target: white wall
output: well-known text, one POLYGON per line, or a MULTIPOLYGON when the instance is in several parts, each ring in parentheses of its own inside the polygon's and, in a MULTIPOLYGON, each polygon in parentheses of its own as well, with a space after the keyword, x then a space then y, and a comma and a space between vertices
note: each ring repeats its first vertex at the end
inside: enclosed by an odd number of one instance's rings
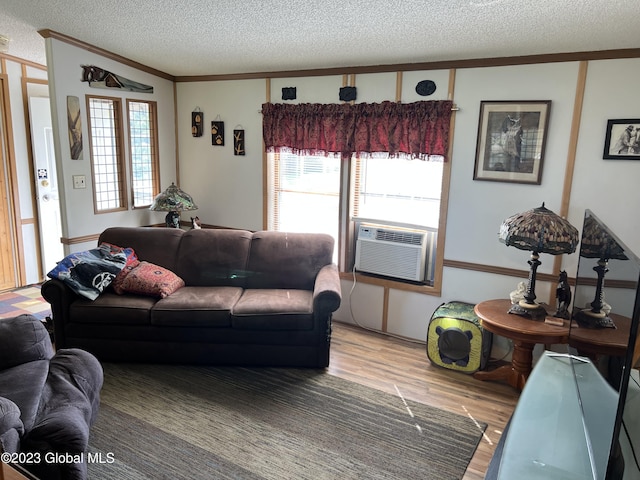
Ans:
POLYGON ((640 119, 640 97, 637 93, 640 74, 640 59, 628 59, 626 60, 604 60, 589 63, 578 147, 576 157, 576 169, 573 180, 572 200, 569 215, 570 222, 580 222, 584 213, 582 208, 589 208, 620 237, 620 238, 636 255, 640 255, 640 225, 635 208, 640 207, 640 161, 626 160, 603 160, 603 150, 607 121, 611 119, 640 119))
POLYGON ((202 223, 254 230, 262 229, 262 120, 260 112, 261 106, 266 100, 265 80, 245 80, 234 82, 217 82, 215 90, 207 82, 181 83, 177 85, 178 106, 177 123, 180 152, 180 187, 192 196, 199 209, 194 212, 184 212, 183 221, 197 215, 202 223), (212 146, 211 122, 215 120, 224 122, 225 137, 224 146, 212 146), (193 137, 191 133, 191 113, 200 107, 204 120, 203 137, 193 137), (245 129, 245 156, 233 155, 233 129, 245 129))
MULTIPOLYGON (((85 95, 109 96, 123 99, 127 98, 156 101, 157 107, 161 189, 176 181, 176 154, 174 100, 174 89, 172 81, 147 73, 55 39, 47 38, 46 42, 49 71, 49 83, 52 105, 54 134, 56 138, 56 151, 61 199, 62 235, 73 241, 67 248, 67 253, 95 246, 95 240, 73 244, 75 238, 94 235, 111 226, 134 226, 163 223, 164 213, 141 209, 133 210, 129 201, 129 210, 110 213, 94 214, 89 143, 85 95), (94 65, 132 80, 153 86, 155 91, 151 94, 121 91, 117 89, 95 89, 82 80, 82 65, 94 65), (84 154, 82 160, 71 160, 67 129, 66 96, 77 96, 80 100, 84 154), (74 189, 72 180, 74 175, 84 175, 87 180, 87 189, 74 189)), ((125 134, 125 149, 128 169, 128 141, 125 134)))
MULTIPOLYGON (((558 212, 561 207, 579 68, 578 62, 462 69, 456 71, 453 99, 460 109, 456 114, 445 250, 445 259, 527 271, 529 253, 505 246, 496 239, 500 223, 510 215, 545 204, 550 209, 558 212), (473 180, 473 175, 480 104, 484 100, 552 100, 541 186, 473 180)), ((262 228, 263 195, 260 104, 267 98, 265 80, 179 83, 177 90, 181 187, 193 194, 200 207, 198 214, 204 223, 251 229, 262 228), (247 157, 233 157, 229 132, 236 123, 245 125, 247 136, 247 157), (212 147, 207 128, 218 115, 225 121, 227 147, 212 147), (198 139, 190 138, 190 114, 198 105, 205 113, 205 136, 198 139)), ((616 229, 633 250, 640 252, 639 222, 630 219, 633 206, 639 204, 640 191, 636 187, 640 162, 601 160, 607 118, 638 118, 639 106, 633 82, 640 76, 640 59, 590 62, 570 206, 569 220, 580 230, 584 209, 589 208, 616 229)), ((391 289, 388 296, 387 330, 398 335, 425 340, 428 319, 437 306, 451 299, 474 303, 489 298, 506 298, 522 278, 444 267, 441 297, 391 289)), ((342 280, 343 303, 333 318, 378 329, 383 327, 384 288, 342 280)), ((343 76, 271 79, 271 102, 281 102, 281 87, 297 87, 297 103, 337 103, 343 76)), ((447 98, 449 71, 404 72, 402 79, 402 102, 447 98), (415 83, 425 79, 435 80, 437 87, 435 94, 426 98, 415 93, 415 83)), ((357 102, 378 102, 396 99, 396 73, 356 75, 357 102)), ((550 300, 556 284, 538 282, 536 290, 540 301, 550 300)), ((539 272, 553 272, 554 256, 542 254, 539 272)), ((578 254, 563 257, 563 266, 573 277, 578 254)))

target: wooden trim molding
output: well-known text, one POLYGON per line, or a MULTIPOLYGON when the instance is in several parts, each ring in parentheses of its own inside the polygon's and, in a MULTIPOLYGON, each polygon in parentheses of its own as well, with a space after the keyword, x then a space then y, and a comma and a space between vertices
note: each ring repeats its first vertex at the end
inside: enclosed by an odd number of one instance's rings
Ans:
MULTIPOLYGON (((22 228, 18 228, 18 223, 22 217, 20 205, 15 148, 14 141, 15 137, 11 113, 11 105, 9 87, 9 78, 7 73, 1 73, 0 78, 0 91, 2 107, 0 124, 4 127, 2 132, 4 145, 2 154, 0 154, 0 167, 4 168, 4 178, 6 191, 7 205, 6 204, 8 218, 12 224, 10 235, 14 244, 14 249, 13 253, 16 257, 14 276, 19 285, 24 285, 26 281, 26 275, 24 245, 22 233, 22 228), (1 164, 4 159, 4 166, 1 164)), ((2 60, 5 68, 4 58, 2 60)))
POLYGON ((640 57, 640 48, 631 48, 629 49, 621 49, 585 52, 577 52, 504 57, 485 58, 431 62, 377 65, 367 66, 282 71, 278 72, 262 72, 212 75, 175 76, 174 81, 181 82, 220 81, 271 78, 289 78, 313 76, 334 76, 354 74, 360 74, 381 73, 385 72, 458 69, 507 66, 546 63, 552 63, 640 57))
POLYGON ((36 68, 42 70, 47 70, 46 66, 20 58, 4 53, 0 53, 0 59, 15 62, 25 66, 36 68))
MULTIPOLYGON (((355 276, 355 281, 384 287, 386 289, 394 289, 436 296, 440 295, 440 290, 430 286, 415 284, 378 277, 356 271, 355 276)), ((527 279, 529 274, 529 270, 524 270, 507 268, 475 263, 444 259, 443 264, 444 267, 455 268, 472 271, 527 279)), ((538 272, 536 276, 537 281, 543 282, 556 283, 558 280, 558 276, 553 274, 547 274, 538 272)), ((340 272, 340 279, 353 281, 353 272, 340 272)), ((623 282, 616 282, 616 288, 628 288, 628 285, 623 282)), ((569 278, 569 283, 575 286, 575 278, 569 278)), ((608 280, 607 285, 612 286, 608 280)))
POLYGON ((71 245, 81 243, 92 242, 96 242, 99 238, 100 234, 93 234, 77 237, 73 237, 69 238, 65 237, 61 237, 60 240, 63 245, 71 245))
POLYGON ((61 33, 48 29, 42 29, 37 32, 45 39, 50 38, 58 40, 104 57, 132 67, 137 69, 168 80, 175 81, 175 77, 169 74, 142 64, 119 55, 79 40, 61 33))
MULTIPOLYGON (((383 287, 386 289, 394 289, 430 295, 439 296, 441 292, 432 286, 419 284, 416 284, 374 276, 375 275, 359 272, 355 272, 355 281, 359 283, 369 284, 383 287)), ((339 275, 341 279, 346 280, 354 281, 354 272, 340 272, 339 275)))
POLYGON ((61 33, 48 29, 42 29, 37 32, 44 38, 52 38, 86 50, 157 76, 176 82, 222 81, 273 78, 293 78, 297 77, 350 75, 389 72, 475 68, 519 65, 545 63, 551 63, 640 57, 640 48, 618 49, 596 51, 530 55, 457 60, 364 66, 326 68, 272 72, 262 72, 208 75, 176 76, 160 71, 106 50, 61 33))
MULTIPOLYGON (((445 259, 444 264, 445 267, 455 268, 486 273, 522 278, 528 278, 529 274, 529 270, 524 270, 500 267, 493 265, 478 264, 469 262, 465 262, 445 259)), ((558 281, 558 276, 553 274, 548 274, 537 272, 536 277, 536 281, 548 282, 552 282, 554 283, 558 281)))

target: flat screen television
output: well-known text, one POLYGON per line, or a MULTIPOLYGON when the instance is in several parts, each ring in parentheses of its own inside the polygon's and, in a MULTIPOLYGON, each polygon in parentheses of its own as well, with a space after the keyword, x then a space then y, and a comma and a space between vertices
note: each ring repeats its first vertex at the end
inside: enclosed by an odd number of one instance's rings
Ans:
POLYGON ((640 312, 640 259, 591 211, 587 209, 585 213, 572 308, 572 318, 569 339, 574 376, 582 413, 594 480, 640 480, 640 384, 638 376, 638 349, 636 345, 640 312), (589 357, 615 393, 612 403, 587 398, 589 385, 585 383, 580 371, 580 358, 589 357), (589 427, 604 418, 613 423, 597 430, 589 427), (608 436, 612 438, 596 438, 595 435, 608 436))

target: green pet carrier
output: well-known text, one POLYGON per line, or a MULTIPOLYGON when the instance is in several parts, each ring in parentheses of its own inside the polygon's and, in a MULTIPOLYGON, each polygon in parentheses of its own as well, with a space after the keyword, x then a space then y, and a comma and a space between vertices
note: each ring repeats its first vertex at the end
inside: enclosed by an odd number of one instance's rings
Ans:
POLYGON ((473 311, 474 305, 457 301, 452 301, 441 305, 435 310, 429 321, 426 348, 428 357, 432 364, 449 369, 471 374, 479 370, 485 369, 491 351, 492 341, 492 333, 483 329, 478 318, 473 311))

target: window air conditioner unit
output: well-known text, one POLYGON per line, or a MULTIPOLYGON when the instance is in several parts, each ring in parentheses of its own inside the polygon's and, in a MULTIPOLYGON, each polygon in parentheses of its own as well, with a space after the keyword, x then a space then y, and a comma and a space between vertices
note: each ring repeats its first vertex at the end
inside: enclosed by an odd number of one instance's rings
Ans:
POLYGON ((359 271, 420 282, 424 281, 427 249, 428 232, 424 231, 398 229, 360 225, 356 244, 355 269, 359 271))

